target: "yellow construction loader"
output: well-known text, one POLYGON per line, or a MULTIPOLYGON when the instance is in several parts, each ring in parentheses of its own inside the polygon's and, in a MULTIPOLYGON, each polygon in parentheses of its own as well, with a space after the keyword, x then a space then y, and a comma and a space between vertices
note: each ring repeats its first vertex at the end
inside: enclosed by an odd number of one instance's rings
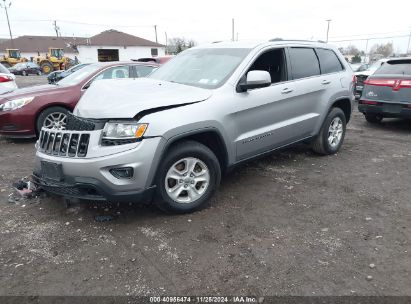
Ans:
POLYGON ((7 69, 8 68, 15 65, 16 64, 22 62, 27 62, 28 60, 27 58, 21 57, 21 54, 19 49, 6 49, 4 55, 0 56, 0 63, 4 65, 7 69))
POLYGON ((41 68, 44 74, 48 74, 53 71, 58 70, 64 70, 69 68, 73 65, 73 61, 69 58, 64 56, 64 51, 60 48, 49 48, 48 53, 44 56, 40 55, 34 57, 33 61, 38 64, 41 68))

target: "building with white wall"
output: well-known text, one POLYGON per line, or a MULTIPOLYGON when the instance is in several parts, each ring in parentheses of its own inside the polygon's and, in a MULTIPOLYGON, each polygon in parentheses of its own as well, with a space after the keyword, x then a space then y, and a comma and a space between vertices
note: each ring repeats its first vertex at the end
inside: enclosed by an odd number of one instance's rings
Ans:
POLYGON ((108 30, 96 35, 82 40, 78 42, 77 47, 78 53, 77 57, 79 61, 84 63, 102 61, 127 61, 132 59, 136 59, 144 57, 148 57, 165 56, 165 46, 139 37, 115 30, 108 30))

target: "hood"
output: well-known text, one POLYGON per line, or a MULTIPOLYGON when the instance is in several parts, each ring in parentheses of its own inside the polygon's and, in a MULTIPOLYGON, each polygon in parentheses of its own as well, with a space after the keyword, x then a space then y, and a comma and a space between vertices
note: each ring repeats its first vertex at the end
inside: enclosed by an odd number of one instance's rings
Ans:
POLYGON ((79 101, 74 111, 75 115, 86 118, 104 119, 133 118, 140 112, 146 110, 164 107, 175 106, 202 101, 207 99, 211 96, 212 91, 205 89, 147 78, 139 78, 137 79, 128 79, 102 80, 94 82, 79 101))
POLYGON ((41 85, 23 88, 14 90, 13 92, 6 94, 0 96, 5 99, 10 100, 22 97, 31 96, 40 96, 52 94, 61 93, 67 90, 68 90, 69 87, 60 86, 47 84, 48 85, 41 85))

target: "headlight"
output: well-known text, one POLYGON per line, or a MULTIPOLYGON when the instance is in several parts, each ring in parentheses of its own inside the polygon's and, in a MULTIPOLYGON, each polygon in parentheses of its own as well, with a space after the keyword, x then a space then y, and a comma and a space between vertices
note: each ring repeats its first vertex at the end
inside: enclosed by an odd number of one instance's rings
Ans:
POLYGON ((0 106, 0 109, 4 111, 8 111, 18 109, 30 103, 35 97, 23 97, 25 98, 21 98, 8 101, 0 106))
POLYGON ((137 139, 142 138, 148 126, 148 124, 135 123, 131 122, 109 122, 105 124, 103 132, 103 139, 137 139))

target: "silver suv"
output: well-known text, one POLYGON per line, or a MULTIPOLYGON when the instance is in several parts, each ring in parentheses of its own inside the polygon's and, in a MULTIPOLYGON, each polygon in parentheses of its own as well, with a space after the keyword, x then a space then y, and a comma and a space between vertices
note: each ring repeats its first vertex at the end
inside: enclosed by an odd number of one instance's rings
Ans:
POLYGON ((65 130, 43 129, 37 144, 36 165, 34 176, 35 182, 45 190, 65 197, 118 202, 153 201, 164 210, 175 212, 190 212, 204 206, 219 186, 222 173, 243 162, 300 141, 310 141, 314 151, 324 155, 336 153, 341 147, 352 109, 353 95, 353 72, 337 49, 323 43, 276 40, 262 43, 238 42, 216 43, 187 50, 151 74, 149 78, 109 80, 94 83, 84 94, 68 121, 65 130))

